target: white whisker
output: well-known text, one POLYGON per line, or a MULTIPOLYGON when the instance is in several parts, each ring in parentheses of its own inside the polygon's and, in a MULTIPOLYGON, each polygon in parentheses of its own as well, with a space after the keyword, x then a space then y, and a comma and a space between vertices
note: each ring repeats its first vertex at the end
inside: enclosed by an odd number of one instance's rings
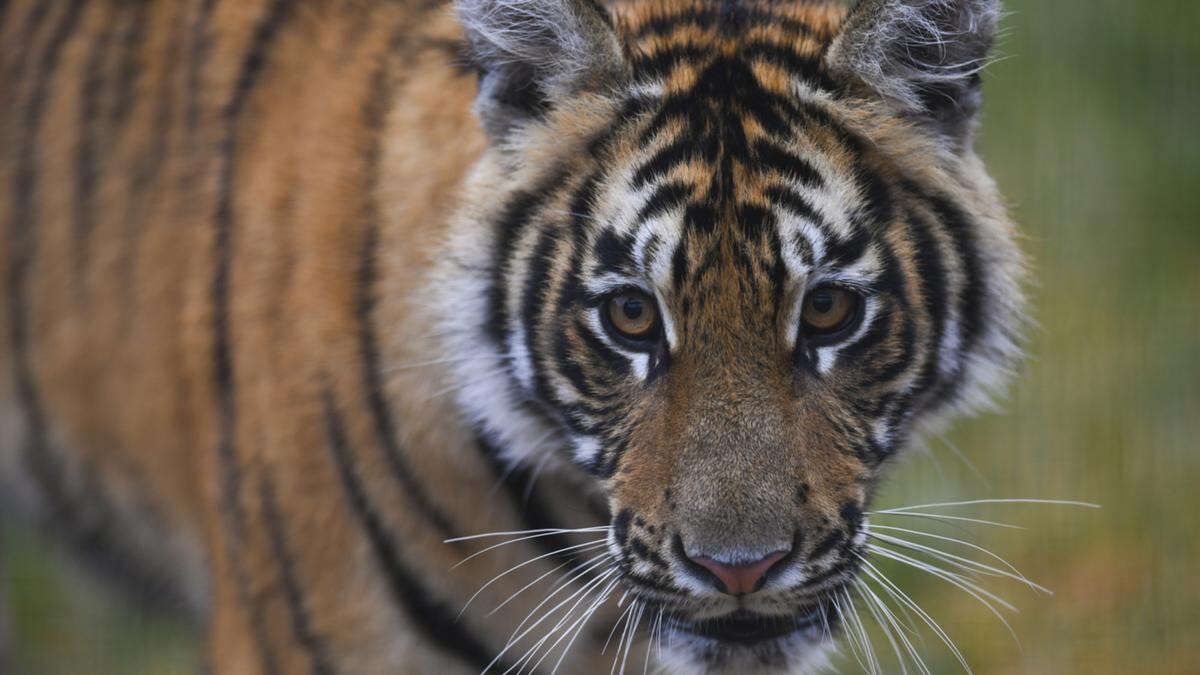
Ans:
POLYGON ((649 665, 651 658, 651 654, 657 649, 657 653, 661 658, 661 644, 659 641, 661 638, 662 620, 664 609, 659 607, 656 617, 652 623, 649 639, 646 651, 643 673, 645 675, 649 672, 649 665))
MULTIPOLYGON (((559 609, 569 603, 580 595, 586 593, 597 585, 602 584, 606 579, 617 571, 615 568, 608 570, 585 584, 579 589, 543 613, 542 617, 532 623, 523 631, 511 637, 505 646, 482 671, 486 673, 513 646, 527 635, 559 609)), ((539 609, 535 607, 521 624, 522 625, 539 609)), ((512 667, 524 662, 524 658, 512 667)))
MULTIPOLYGON (((538 583, 548 576, 575 562, 574 560, 569 560, 561 563, 555 567, 548 571, 543 573, 520 589, 515 592, 489 612, 487 616, 493 615, 522 593, 538 583)), ((606 551, 583 562, 582 565, 586 565, 612 554, 606 551)))
POLYGON ((1030 580, 1018 572, 1014 573, 928 546, 880 533, 874 533, 869 532, 868 536, 880 541, 903 547, 911 550, 925 553, 962 570, 975 573, 1012 579, 1034 590, 1048 594, 1053 594, 1048 589, 1030 580))
MULTIPOLYGON (((578 626, 574 628, 571 638, 568 642, 558 660, 551 671, 551 675, 555 674, 576 640, 598 608, 610 597, 612 590, 620 580, 620 577, 612 579, 606 587, 601 591, 592 604, 585 613, 578 626)), ((572 632, 570 628, 567 632, 572 632)))
POLYGON ((945 644, 968 675, 972 675, 973 672, 965 658, 944 629, 923 609, 874 565, 869 561, 859 556, 864 565, 864 570, 868 576, 874 580, 897 601, 913 610, 939 638, 945 644))
POLYGON ((933 576, 940 578, 970 595, 983 605, 1003 624, 1020 648, 1020 642, 1010 624, 988 599, 993 601, 1014 613, 1018 612, 1017 608, 1007 601, 981 587, 963 576, 928 563, 876 545, 868 545, 871 551, 890 559, 907 564, 911 567, 924 571, 933 576))
POLYGON ((918 512, 896 511, 876 511, 866 512, 869 516, 900 516, 916 518, 921 518, 940 521, 959 522, 966 522, 970 523, 1009 529, 1023 530, 1027 529, 1021 526, 981 519, 949 515, 918 512))
MULTIPOLYGON (((1006 567, 1014 574, 1028 582, 1027 577, 1008 561, 997 554, 983 547, 967 541, 923 531, 891 526, 880 525, 872 523, 868 526, 868 530, 878 529, 899 532, 921 536, 957 544, 980 552, 999 562, 1006 567)), ((1052 595, 1052 591, 1039 586, 1039 590, 1052 595)))
POLYGON ((846 601, 849 608, 849 616, 853 629, 858 633, 864 652, 867 664, 867 670, 872 675, 879 675, 880 671, 879 664, 876 656, 869 636, 857 612, 853 599, 850 595, 848 589, 842 588, 842 594, 846 601))
POLYGON ((856 637, 849 628, 849 621, 838 597, 836 593, 829 597, 837 613, 844 630, 846 642, 850 648, 851 654, 862 669, 866 672, 866 667, 863 660, 860 656, 860 652, 856 641, 856 637))
POLYGON ((593 590, 581 596, 564 615, 535 646, 535 650, 540 649, 541 645, 554 635, 559 634, 558 638, 545 649, 543 654, 530 668, 531 673, 536 672, 538 667, 552 654, 555 648, 571 635, 570 640, 564 649, 555 665, 555 671, 564 659, 575 639, 593 613, 607 598, 611 590, 620 580, 619 576, 615 576, 605 584, 594 585, 593 590), (589 602, 579 617, 574 616, 576 609, 585 602, 589 602))
MULTIPOLYGON (((869 584, 862 580, 856 580, 860 591, 868 594, 885 618, 895 630, 895 634, 918 670, 925 675, 932 675, 930 670, 909 638, 905 628, 885 601, 870 588, 869 584)), ((916 635, 915 627, 911 627, 912 633, 916 635)), ((900 653, 896 654, 900 659, 900 653)), ((903 670, 903 660, 901 660, 903 670)))
MULTIPOLYGON (((517 633, 521 631, 539 609, 548 603, 560 593, 567 589, 573 581, 583 577, 597 568, 609 562, 612 558, 602 557, 599 561, 581 567, 572 571, 566 575, 566 579, 562 581, 560 586, 551 590, 526 616, 514 629, 510 640, 514 639, 517 633)), ((585 588, 596 579, 584 583, 585 588)), ((606 570, 605 574, 613 570, 606 570)))
POLYGON ((868 544, 868 549, 873 552, 937 576, 945 576, 952 583, 956 582, 965 586, 964 590, 969 590, 979 593, 1012 612, 1019 613, 1019 611, 1012 603, 985 589, 972 579, 962 574, 939 566, 929 561, 919 559, 877 544, 868 544))
POLYGON ((641 615, 642 605, 636 598, 630 605, 632 612, 623 631, 615 652, 613 666, 610 670, 610 675, 618 674, 623 675, 632 642, 634 632, 641 615), (620 669, 617 671, 617 663, 620 662, 620 669))
MULTIPOLYGON (((497 548, 523 541, 549 536, 565 534, 605 532, 611 530, 610 526, 595 527, 574 529, 560 529, 530 530, 524 532, 536 532, 536 533, 508 540, 485 548, 468 556, 450 569, 455 569, 470 560, 497 548)), ((487 537, 511 535, 516 534, 525 534, 519 531, 517 532, 503 532, 474 535, 444 540, 444 543, 451 543, 487 537)))
POLYGON ((629 638, 626 643, 625 653, 622 659, 620 671, 620 675, 624 675, 626 665, 640 626, 646 605, 639 600, 635 618, 629 632, 629 638))
POLYGON ((460 612, 460 618, 476 597, 501 578, 523 567, 549 557, 575 550, 584 551, 601 547, 607 546, 607 538, 560 548, 524 561, 513 566, 495 576, 479 588, 468 600, 460 612))
POLYGON ((876 605, 871 596, 868 596, 863 590, 863 583, 859 580, 855 580, 853 585, 860 598, 862 599, 872 617, 881 630, 889 644, 892 648, 897 659, 902 675, 908 675, 908 671, 905 659, 901 655, 900 650, 889 624, 880 614, 880 610, 876 605))
POLYGON ((1029 498, 1006 498, 1002 499, 980 499, 934 503, 893 508, 877 512, 878 513, 898 513, 914 511, 920 509, 956 507, 991 504, 1029 504, 1067 506, 1071 506, 1095 509, 1103 508, 1098 504, 1073 500, 1035 499, 1029 498))
MULTIPOLYGON (((605 653, 613 635, 615 634, 618 627, 622 622, 630 613, 634 605, 632 602, 618 617, 614 622, 613 626, 610 631, 602 648, 600 653, 603 654, 605 653)), ((624 598, 618 602, 618 606, 621 606, 624 598)))

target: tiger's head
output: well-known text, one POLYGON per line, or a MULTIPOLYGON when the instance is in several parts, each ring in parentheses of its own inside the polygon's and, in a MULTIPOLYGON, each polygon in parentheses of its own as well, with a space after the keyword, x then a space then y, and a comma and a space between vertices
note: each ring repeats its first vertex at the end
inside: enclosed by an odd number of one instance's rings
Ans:
POLYGON ((449 352, 466 356, 455 365, 463 408, 513 463, 556 456, 591 476, 611 507, 609 545, 627 590, 660 609, 672 636, 670 660, 689 670, 742 672, 800 667, 818 658, 837 626, 836 598, 862 565, 865 513, 889 462, 916 432, 987 399, 1014 360, 1021 316, 1020 259, 1004 209, 972 146, 980 82, 999 11, 996 0, 865 0, 849 11, 837 3, 669 0, 601 6, 589 0, 458 0, 458 10, 480 79, 476 106, 491 145, 473 172, 442 270, 449 352))

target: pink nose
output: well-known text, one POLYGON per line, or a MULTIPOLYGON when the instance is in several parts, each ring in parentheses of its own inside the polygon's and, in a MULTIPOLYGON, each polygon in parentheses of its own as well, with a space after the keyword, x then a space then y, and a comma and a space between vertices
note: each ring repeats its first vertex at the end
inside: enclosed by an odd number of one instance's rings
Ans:
POLYGON ((706 556, 698 556, 690 559, 712 573, 723 585, 723 591, 732 595, 740 595, 754 592, 759 588, 769 570, 778 562, 787 555, 788 551, 778 551, 756 561, 746 563, 730 564, 723 563, 706 556))

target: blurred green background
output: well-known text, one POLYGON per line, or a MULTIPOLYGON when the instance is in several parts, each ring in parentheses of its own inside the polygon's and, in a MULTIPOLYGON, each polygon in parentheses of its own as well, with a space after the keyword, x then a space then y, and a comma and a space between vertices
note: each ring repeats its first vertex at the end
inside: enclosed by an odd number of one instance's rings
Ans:
MULTIPOLYGON (((1022 524, 1025 530, 973 527, 935 530, 951 537, 969 536, 1056 592, 1043 597, 1002 579, 985 583, 1021 610, 1007 616, 1021 645, 978 602, 940 580, 893 566, 883 568, 951 634, 977 673, 1200 673, 1200 451, 1200 39, 1200 2, 1112 0, 1009 0, 1000 60, 988 70, 981 149, 1023 229, 1036 280, 1030 288, 1039 325, 1030 335, 1028 359, 1001 412, 959 423, 944 439, 934 439, 900 466, 880 507, 959 499, 1023 497, 1080 499, 1102 503, 1103 510, 1010 504, 945 512, 1022 524)), ((7 667, 17 673, 194 673, 200 662, 195 632, 186 623, 151 609, 133 607, 28 528, 0 518, 0 588, 8 601, 13 660, 7 667)), ((925 630, 923 653, 935 674, 962 670, 936 637, 925 630)), ((932 523, 891 517, 887 524, 928 529, 932 523)), ((859 670, 849 656, 838 659, 841 672, 859 670)), ((883 637, 874 635, 876 649, 891 653, 883 637)), ((898 669, 883 656, 886 673, 898 669)))

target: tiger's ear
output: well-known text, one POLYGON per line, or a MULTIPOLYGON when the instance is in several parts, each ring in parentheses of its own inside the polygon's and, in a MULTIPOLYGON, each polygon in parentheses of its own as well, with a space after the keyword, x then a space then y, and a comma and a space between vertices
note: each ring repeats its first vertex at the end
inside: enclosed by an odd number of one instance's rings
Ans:
POLYGON ((825 57, 829 70, 853 78, 907 113, 927 121, 947 137, 960 144, 969 141, 974 119, 981 104, 979 73, 985 65, 994 40, 1000 9, 1000 0, 859 0, 825 57))
POLYGON ((503 139, 511 129, 526 120, 537 117, 561 100, 585 90, 601 90, 619 79, 624 67, 622 49, 607 12, 593 0, 456 0, 456 9, 465 32, 468 48, 480 77, 476 106, 485 130, 493 140, 503 139))

